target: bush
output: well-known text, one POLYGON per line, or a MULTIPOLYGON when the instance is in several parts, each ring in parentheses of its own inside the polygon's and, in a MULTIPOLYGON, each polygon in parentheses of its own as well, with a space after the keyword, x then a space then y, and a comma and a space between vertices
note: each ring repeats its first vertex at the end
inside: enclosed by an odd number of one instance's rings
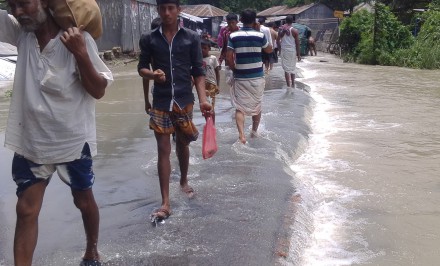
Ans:
POLYGON ((373 28, 373 15, 365 10, 363 10, 353 14, 351 17, 350 17, 343 20, 340 26, 340 34, 338 42, 344 54, 352 57, 356 49, 362 38, 362 34, 368 32, 372 32, 373 28))
POLYGON ((423 24, 417 37, 415 42, 410 48, 401 50, 396 53, 396 65, 415 68, 436 69, 440 69, 440 44, 438 41, 440 38, 440 4, 433 3, 428 11, 423 14, 422 18, 423 24))
POLYGON ((394 15, 390 12, 389 8, 382 4, 376 4, 376 14, 371 14, 366 11, 357 12, 351 17, 344 20, 341 25, 341 35, 339 39, 339 43, 343 49, 345 59, 352 58, 357 62, 365 64, 379 64, 388 65, 396 63, 394 54, 396 51, 410 47, 414 40, 409 29, 400 23, 394 15))

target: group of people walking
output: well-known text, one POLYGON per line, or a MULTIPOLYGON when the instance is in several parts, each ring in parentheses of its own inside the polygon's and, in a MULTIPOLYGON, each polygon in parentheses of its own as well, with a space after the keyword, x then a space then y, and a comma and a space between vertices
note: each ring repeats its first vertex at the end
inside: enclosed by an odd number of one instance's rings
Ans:
MULTIPOLYGON (((0 40, 18 46, 18 58, 9 115, 6 130, 5 146, 15 152, 12 164, 12 176, 17 185, 17 219, 14 242, 14 255, 15 265, 31 265, 38 236, 38 218, 42 204, 45 190, 54 172, 70 187, 76 207, 81 211, 86 237, 86 250, 80 265, 101 265, 98 250, 99 212, 92 190, 94 178, 92 157, 97 153, 95 114, 95 101, 104 96, 106 88, 111 84, 113 77, 111 72, 100 58, 94 40, 81 26, 62 29, 54 20, 46 0, 7 0, 12 16, 0 9, 0 40)), ((215 97, 218 93, 220 65, 224 62, 226 79, 231 88, 231 99, 234 106, 239 141, 245 145, 247 141, 245 131, 245 116, 252 116, 251 137, 256 137, 261 117, 262 99, 265 85, 264 70, 269 71, 278 55, 274 50, 280 54, 286 77, 287 86, 293 86, 295 75, 295 62, 300 60, 298 33, 292 26, 293 18, 289 16, 279 33, 265 26, 263 19, 256 23, 256 10, 244 9, 239 16, 243 26, 238 28, 238 15, 230 13, 227 17, 228 26, 223 31, 222 50, 219 59, 209 54, 210 43, 202 40, 196 32, 179 26, 178 17, 181 9, 179 0, 157 0, 157 8, 160 20, 155 20, 154 29, 140 38, 141 52, 138 65, 138 73, 144 79, 145 109, 150 116, 149 125, 156 137, 158 158, 157 165, 162 200, 161 206, 151 214, 156 219, 166 219, 172 214, 170 202, 169 187, 171 168, 170 158, 172 146, 171 135, 175 134, 175 147, 180 169, 180 188, 191 199, 195 192, 188 182, 190 142, 197 140, 199 133, 192 120, 195 98, 192 90, 195 86, 201 113, 204 117, 214 116, 215 97), (154 82, 152 92, 153 98, 151 104, 149 96, 149 80, 154 82)))

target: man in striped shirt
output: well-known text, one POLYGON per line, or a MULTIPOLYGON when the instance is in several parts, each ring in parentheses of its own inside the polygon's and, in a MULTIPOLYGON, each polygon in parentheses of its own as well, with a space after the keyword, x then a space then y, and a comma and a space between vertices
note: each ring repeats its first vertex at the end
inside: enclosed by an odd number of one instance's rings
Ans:
POLYGON ((231 99, 233 104, 236 109, 236 122, 239 133, 239 139, 244 145, 246 142, 246 137, 244 133, 245 114, 252 116, 252 128, 251 137, 256 137, 257 132, 261 117, 261 106, 265 84, 264 74, 262 64, 262 56, 261 51, 268 53, 272 53, 272 46, 268 41, 264 34, 258 31, 253 28, 256 21, 256 12, 251 9, 246 9, 241 12, 240 20, 243 24, 243 28, 230 34, 228 42, 228 48, 226 56, 226 63, 234 73, 233 85, 231 91, 231 99))

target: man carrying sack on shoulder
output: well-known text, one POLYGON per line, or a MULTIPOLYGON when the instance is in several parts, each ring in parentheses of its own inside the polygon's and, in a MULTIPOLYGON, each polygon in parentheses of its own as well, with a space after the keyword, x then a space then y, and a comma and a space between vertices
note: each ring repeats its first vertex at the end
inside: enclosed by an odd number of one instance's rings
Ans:
POLYGON ((99 228, 99 212, 92 189, 95 178, 93 171, 92 158, 97 152, 95 113, 95 101, 104 96, 106 87, 112 82, 114 76, 99 57, 96 44, 89 33, 82 31, 83 26, 63 29, 55 21, 47 0, 7 0, 12 16, 0 9, 0 41, 17 46, 18 54, 12 95, 5 137, 5 146, 15 152, 12 163, 12 176, 17 186, 16 194, 18 198, 16 208, 17 218, 14 242, 14 265, 31 266, 38 235, 38 219, 45 191, 55 170, 64 183, 70 187, 75 205, 81 212, 86 238, 86 248, 81 264, 85 266, 101 265, 97 247, 99 228))

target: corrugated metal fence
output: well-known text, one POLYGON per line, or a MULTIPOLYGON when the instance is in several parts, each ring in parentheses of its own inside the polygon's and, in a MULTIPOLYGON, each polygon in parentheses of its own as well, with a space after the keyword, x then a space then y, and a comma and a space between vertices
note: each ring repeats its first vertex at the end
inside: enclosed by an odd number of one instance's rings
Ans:
POLYGON ((114 47, 121 47, 123 52, 139 52, 139 40, 141 35, 149 31, 152 19, 158 16, 156 6, 156 0, 96 0, 101 10, 103 22, 103 36, 97 40, 97 43, 99 50, 108 50, 114 47))
POLYGON ((314 37, 316 45, 317 50, 325 52, 331 52, 332 47, 336 44, 338 36, 338 30, 340 22, 338 18, 326 18, 324 19, 301 19, 297 21, 300 23, 306 25, 310 28, 312 32, 312 36, 314 37))

